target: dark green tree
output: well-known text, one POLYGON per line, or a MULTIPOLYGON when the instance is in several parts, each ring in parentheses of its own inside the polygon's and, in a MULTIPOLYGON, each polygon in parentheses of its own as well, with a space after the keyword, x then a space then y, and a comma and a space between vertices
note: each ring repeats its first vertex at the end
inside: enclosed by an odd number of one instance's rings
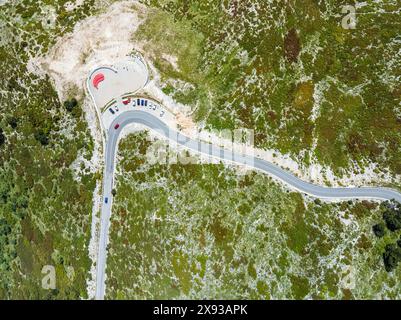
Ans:
POLYGON ((7 120, 7 121, 10 126, 14 129, 16 129, 18 125, 18 121, 16 117, 12 116, 7 120))
POLYGON ((397 209, 387 209, 383 214, 383 218, 386 223, 387 228, 391 231, 393 231, 393 232, 401 229, 401 212, 396 210, 397 209))
POLYGON ((2 129, 0 127, 0 146, 2 146, 5 142, 6 139, 2 129))
POLYGON ((72 100, 67 100, 64 102, 64 106, 68 112, 72 112, 74 109, 78 104, 77 100, 74 98, 70 99, 72 100))
POLYGON ((385 251, 383 254, 383 259, 386 271, 389 272, 393 271, 401 260, 401 248, 399 247, 395 244, 389 244, 385 246, 385 251))
POLYGON ((48 136, 43 130, 39 130, 35 135, 35 139, 38 141, 44 146, 49 144, 49 140, 48 136))
POLYGON ((381 223, 374 225, 372 228, 373 231, 376 236, 380 238, 384 236, 385 234, 385 227, 384 223, 381 223))

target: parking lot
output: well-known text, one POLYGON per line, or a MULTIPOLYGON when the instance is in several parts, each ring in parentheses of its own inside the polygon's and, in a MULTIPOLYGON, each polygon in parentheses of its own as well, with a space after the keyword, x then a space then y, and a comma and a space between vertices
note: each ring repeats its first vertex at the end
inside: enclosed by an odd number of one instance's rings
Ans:
POLYGON ((110 103, 117 98, 129 94, 133 94, 144 87, 148 81, 148 71, 146 66, 140 58, 130 58, 125 61, 118 63, 112 66, 103 66, 96 69, 91 73, 88 79, 88 88, 97 106, 102 110, 104 106, 110 103))

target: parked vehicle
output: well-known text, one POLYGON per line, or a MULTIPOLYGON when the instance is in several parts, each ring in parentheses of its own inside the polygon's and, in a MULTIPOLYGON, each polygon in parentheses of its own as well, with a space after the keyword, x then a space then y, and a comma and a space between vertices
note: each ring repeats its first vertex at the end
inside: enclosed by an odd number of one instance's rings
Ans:
POLYGON ((141 100, 141 106, 144 106, 145 105, 145 101, 143 100, 141 100))
POLYGON ((119 110, 118 106, 116 104, 115 109, 117 113, 119 110))
POLYGON ((124 105, 128 105, 131 101, 131 100, 132 99, 129 98, 125 99, 122 101, 124 105))
POLYGON ((115 131, 116 130, 121 126, 118 124, 116 124, 114 127, 115 131))
POLYGON ((115 114, 114 110, 111 108, 109 108, 109 111, 113 114, 115 114))
POLYGON ((108 197, 105 197, 105 204, 109 203, 108 202, 108 197))

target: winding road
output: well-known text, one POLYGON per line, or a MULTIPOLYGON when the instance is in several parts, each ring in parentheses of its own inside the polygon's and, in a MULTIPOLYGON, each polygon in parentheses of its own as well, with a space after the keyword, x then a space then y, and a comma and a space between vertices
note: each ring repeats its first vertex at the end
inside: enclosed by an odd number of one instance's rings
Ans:
POLYGON ((108 198, 108 203, 103 202, 101 213, 101 222, 99 248, 97 265, 96 292, 96 299, 103 299, 105 291, 105 272, 108 234, 112 204, 112 200, 113 177, 115 169, 115 159, 118 140, 120 134, 123 128, 132 123, 142 124, 152 130, 156 130, 172 142, 180 144, 191 150, 232 162, 249 166, 275 177, 298 191, 312 196, 317 198, 330 199, 359 199, 366 198, 370 199, 389 200, 395 199, 396 201, 401 202, 401 193, 395 190, 387 188, 373 187, 349 188, 329 188, 316 185, 303 181, 277 166, 262 159, 233 152, 229 150, 204 142, 192 139, 180 133, 169 128, 167 124, 158 117, 145 111, 137 110, 123 112, 114 119, 107 131, 105 154, 105 170, 103 184, 103 199, 108 198), (116 123, 120 125, 118 129, 114 129, 116 123))

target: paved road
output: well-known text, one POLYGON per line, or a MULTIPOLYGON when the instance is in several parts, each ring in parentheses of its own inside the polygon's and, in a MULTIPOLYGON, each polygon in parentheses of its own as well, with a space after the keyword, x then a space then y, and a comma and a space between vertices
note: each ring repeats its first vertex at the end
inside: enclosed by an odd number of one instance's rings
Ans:
POLYGON ((104 282, 105 266, 107 250, 106 250, 112 202, 111 192, 113 185, 113 177, 115 166, 115 158, 118 139, 121 130, 127 125, 133 123, 142 124, 149 128, 157 131, 174 142, 183 145, 192 150, 226 160, 247 165, 274 176, 299 191, 318 198, 331 199, 360 199, 364 198, 386 200, 394 199, 401 203, 401 193, 392 189, 384 188, 365 187, 357 188, 329 188, 311 184, 296 177, 277 166, 264 160, 245 155, 237 154, 213 145, 188 138, 176 131, 170 130, 168 126, 156 116, 150 114, 144 111, 135 110, 124 112, 113 121, 107 134, 104 185, 104 196, 109 198, 108 204, 103 203, 101 215, 101 228, 98 259, 97 274, 96 299, 104 299, 104 282), (118 123, 120 126, 116 131, 113 127, 118 123))

